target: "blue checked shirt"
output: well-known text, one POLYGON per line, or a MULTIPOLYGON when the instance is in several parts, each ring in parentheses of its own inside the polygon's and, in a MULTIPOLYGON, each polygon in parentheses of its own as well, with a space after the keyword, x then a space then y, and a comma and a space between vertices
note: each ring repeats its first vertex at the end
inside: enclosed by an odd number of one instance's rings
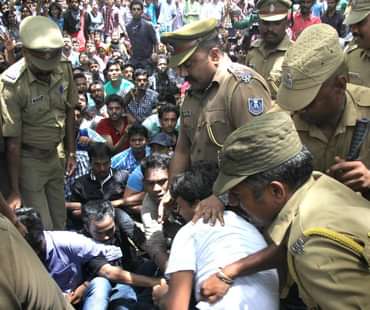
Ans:
POLYGON ((133 99, 129 102, 128 107, 128 112, 132 114, 137 121, 141 123, 142 121, 152 114, 152 110, 157 106, 158 100, 158 93, 150 89, 147 89, 145 95, 137 101, 133 95, 133 99))
MULTIPOLYGON (((131 147, 122 152, 117 154, 111 158, 111 167, 115 170, 125 170, 129 172, 130 174, 139 164, 140 166, 140 161, 137 161, 133 154, 131 147)), ((147 157, 151 154, 151 150, 149 146, 145 146, 145 157, 147 157)))

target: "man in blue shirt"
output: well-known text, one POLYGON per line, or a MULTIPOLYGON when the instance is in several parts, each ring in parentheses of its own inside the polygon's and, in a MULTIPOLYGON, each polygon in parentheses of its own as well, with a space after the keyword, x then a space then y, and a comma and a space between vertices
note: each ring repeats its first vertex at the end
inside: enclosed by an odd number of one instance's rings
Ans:
POLYGON ((129 128, 128 133, 128 138, 130 147, 126 150, 113 156, 111 162, 112 168, 116 170, 125 170, 130 173, 140 164, 141 160, 150 155, 150 149, 147 145, 148 139, 148 130, 143 125, 139 124, 134 124, 129 128))
MULTIPOLYGON (((123 256, 120 248, 115 246, 98 243, 89 238, 77 233, 65 231, 45 231, 39 214, 33 208, 19 208, 16 212, 19 219, 26 227, 28 231, 25 238, 30 245, 39 257, 50 274, 57 283, 72 304, 79 304, 84 297, 85 291, 89 287, 89 283, 85 281, 83 271, 89 264, 93 264, 93 259, 99 259, 99 267, 93 276, 97 275, 122 284, 119 288, 121 294, 115 294, 118 299, 136 302, 136 294, 131 287, 127 284, 146 287, 151 287, 160 283, 159 279, 152 278, 134 274, 112 265, 123 256)), ((95 304, 96 309, 102 309, 101 304, 95 304)), ((92 310, 91 306, 88 309, 84 307, 81 309, 92 310)))

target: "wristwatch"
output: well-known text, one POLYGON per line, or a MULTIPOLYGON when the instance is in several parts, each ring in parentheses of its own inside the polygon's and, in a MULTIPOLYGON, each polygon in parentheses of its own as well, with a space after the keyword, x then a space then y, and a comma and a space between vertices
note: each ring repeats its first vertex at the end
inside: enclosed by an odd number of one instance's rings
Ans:
POLYGON ((77 156, 76 158, 76 153, 74 152, 70 152, 68 155, 69 158, 72 158, 76 160, 77 156))

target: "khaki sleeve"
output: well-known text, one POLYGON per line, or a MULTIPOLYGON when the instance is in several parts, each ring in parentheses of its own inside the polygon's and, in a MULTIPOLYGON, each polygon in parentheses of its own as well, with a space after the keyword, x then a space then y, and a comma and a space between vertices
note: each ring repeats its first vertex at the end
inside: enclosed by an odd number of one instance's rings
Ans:
POLYGON ((269 92, 261 82, 253 78, 249 82, 245 82, 241 81, 236 88, 232 96, 231 108, 230 112, 231 118, 231 123, 234 128, 238 128, 246 123, 255 117, 263 114, 271 108, 272 104, 270 94, 269 92))
POLYGON ((1 107, 0 107, 2 123, 2 133, 4 137, 17 137, 21 135, 22 123, 22 111, 15 88, 8 86, 5 84, 1 84, 0 87, 1 91, 0 102, 1 107))
POLYGON ((78 101, 78 94, 77 87, 73 79, 72 68, 71 64, 68 62, 67 64, 66 62, 67 70, 65 78, 66 79, 69 81, 68 93, 67 98, 67 104, 69 108, 73 108, 77 105, 78 101))
POLYGON ((304 244, 304 253, 293 257, 293 263, 289 266, 291 272, 293 269, 297 276, 300 293, 303 299, 308 306, 318 306, 322 309, 334 309, 338 310, 357 309, 370 309, 370 274, 364 262, 348 249, 344 248, 340 245, 328 239, 320 237, 312 237, 304 244))
POLYGON ((1 293, 0 304, 0 309, 10 309, 14 310, 29 309, 38 309, 42 310, 50 309, 61 310, 73 308, 65 299, 61 291, 55 282, 49 275, 39 259, 24 239, 7 219, 0 215, 0 259, 1 263, 0 272, 0 289, 1 293))

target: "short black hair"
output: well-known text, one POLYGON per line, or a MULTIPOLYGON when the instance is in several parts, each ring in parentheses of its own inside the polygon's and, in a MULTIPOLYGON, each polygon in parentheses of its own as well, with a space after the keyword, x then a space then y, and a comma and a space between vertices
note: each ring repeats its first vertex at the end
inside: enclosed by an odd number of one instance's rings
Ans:
POLYGON ((124 101, 122 97, 116 94, 112 94, 108 96, 106 96, 104 101, 105 105, 109 106, 109 103, 114 102, 116 102, 120 104, 122 108, 124 105, 124 101))
POLYGON ((94 158, 100 158, 98 159, 107 158, 111 158, 112 154, 112 152, 108 145, 106 143, 100 142, 95 142, 90 145, 88 149, 88 154, 90 161, 94 158))
POLYGON ((19 221, 26 227, 27 231, 25 238, 31 247, 35 250, 40 250, 42 246, 42 242, 44 239, 44 226, 40 214, 34 208, 22 207, 24 208, 19 208, 14 211, 19 221))
POLYGON ((161 105, 160 106, 158 110, 158 115, 159 119, 162 119, 163 114, 166 113, 172 112, 175 113, 177 118, 179 117, 179 110, 178 106, 175 105, 170 103, 165 103, 161 105))
POLYGON ((107 63, 105 68, 104 71, 107 72, 111 66, 115 65, 119 65, 119 66, 122 71, 122 66, 120 62, 116 59, 110 59, 107 63))
POLYGON ((97 84, 101 85, 103 90, 104 90, 104 83, 100 80, 94 80, 94 82, 93 80, 91 84, 90 84, 88 89, 91 94, 91 92, 92 86, 97 84))
POLYGON ((114 215, 115 215, 113 206, 109 200, 91 200, 81 206, 81 217, 84 224, 88 226, 91 221, 99 221, 103 219, 107 216, 109 216, 114 219, 114 215))
POLYGON ((85 74, 81 72, 78 72, 73 74, 73 79, 74 81, 78 79, 78 78, 82 78, 86 80, 87 80, 87 78, 85 74))
POLYGON ((145 69, 139 68, 135 70, 134 73, 134 79, 135 79, 139 76, 144 75, 148 77, 149 77, 148 73, 145 69))
POLYGON ((131 12, 133 6, 136 5, 140 5, 142 10, 144 9, 144 5, 142 1, 140 0, 134 0, 130 3, 129 8, 131 12))
POLYGON ((263 190, 265 189, 267 185, 274 181, 279 181, 287 185, 291 191, 295 191, 307 181, 310 177, 313 171, 313 157, 307 147, 303 146, 302 150, 298 154, 276 167, 267 171, 256 174, 249 177, 244 181, 247 185, 251 187, 255 199, 257 200, 261 198, 263 194, 263 190))
POLYGON ((100 63, 96 60, 98 59, 93 58, 92 57, 89 61, 89 65, 96 64, 100 65, 98 64, 100 63))
POLYGON ((202 200, 212 195, 212 188, 218 174, 218 167, 217 163, 209 161, 197 161, 186 171, 175 176, 174 180, 170 187, 170 192, 172 197, 176 199, 176 198, 180 197, 192 205, 198 200, 202 200))
POLYGON ((129 62, 124 64, 122 69, 124 70, 129 67, 133 68, 135 71, 135 66, 131 63, 129 62))
POLYGON ((137 135, 141 135, 148 139, 149 138, 149 134, 147 128, 141 124, 139 123, 135 123, 129 128, 128 133, 128 138, 130 139, 132 136, 137 135))
POLYGON ((151 169, 161 169, 165 170, 169 169, 169 166, 171 158, 170 156, 163 154, 153 154, 149 156, 145 158, 144 158, 141 164, 141 169, 145 180, 145 175, 148 170, 151 169))

